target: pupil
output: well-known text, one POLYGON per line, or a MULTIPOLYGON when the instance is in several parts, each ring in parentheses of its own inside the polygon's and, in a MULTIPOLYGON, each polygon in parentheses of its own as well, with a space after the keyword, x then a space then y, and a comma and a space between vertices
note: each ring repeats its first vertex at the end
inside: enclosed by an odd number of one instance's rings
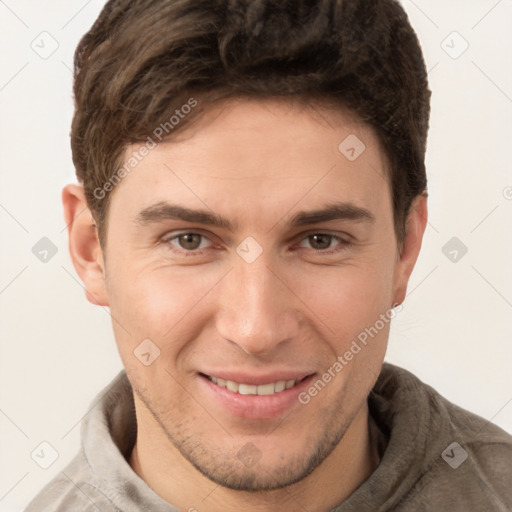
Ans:
POLYGON ((313 235, 312 237, 314 241, 313 246, 317 245, 316 249, 325 249, 329 247, 331 239, 331 235, 327 235, 322 234, 318 235, 313 235), (320 247, 317 246, 320 245, 320 247))
POLYGON ((187 233, 180 236, 180 244, 183 248, 188 249, 195 249, 199 247, 200 243, 200 235, 191 233, 187 233))

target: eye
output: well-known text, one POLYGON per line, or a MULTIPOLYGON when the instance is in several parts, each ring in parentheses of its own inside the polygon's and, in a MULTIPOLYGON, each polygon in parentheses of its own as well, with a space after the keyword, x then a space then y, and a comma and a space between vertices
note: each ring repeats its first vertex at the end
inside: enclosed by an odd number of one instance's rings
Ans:
POLYGON ((324 254, 331 254, 342 250, 348 247, 351 242, 336 235, 325 233, 313 233, 306 236, 299 245, 301 247, 308 247, 303 244, 309 244, 311 249, 324 254), (335 246, 334 242, 339 242, 335 246))
MULTIPOLYGON (((172 233, 161 240, 175 253, 183 255, 199 255, 203 253, 203 249, 208 249, 212 247, 212 242, 204 234, 196 232, 183 232, 179 233, 172 233)), ((350 240, 342 238, 340 236, 328 233, 317 232, 308 234, 302 239, 298 245, 299 247, 314 250, 316 253, 325 255, 336 253, 348 248, 351 244, 350 240)))
POLYGON ((176 251, 179 252, 200 252, 200 250, 209 247, 209 241, 203 234, 192 232, 183 232, 167 237, 164 241, 170 245, 171 245, 173 250, 179 249, 183 249, 183 251, 176 251))

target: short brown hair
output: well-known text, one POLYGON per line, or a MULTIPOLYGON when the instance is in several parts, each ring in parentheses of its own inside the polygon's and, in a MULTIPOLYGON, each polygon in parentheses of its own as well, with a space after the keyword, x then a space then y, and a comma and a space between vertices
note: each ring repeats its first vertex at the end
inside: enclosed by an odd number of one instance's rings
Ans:
POLYGON ((349 108, 375 129, 389 162, 395 229, 400 244, 405 234, 405 223, 413 198, 426 191, 427 182, 424 162, 430 110, 430 96, 425 65, 417 38, 399 1, 391 0, 109 0, 93 26, 82 38, 75 52, 74 69, 75 112, 71 132, 72 155, 78 178, 83 185, 88 203, 98 225, 100 241, 105 244, 106 222, 110 193, 127 144, 148 141, 157 126, 167 126, 165 137, 171 137, 216 101, 233 97, 298 97, 309 103, 325 98, 349 108), (192 100, 202 107, 192 109, 176 123, 168 123, 172 113, 192 100))

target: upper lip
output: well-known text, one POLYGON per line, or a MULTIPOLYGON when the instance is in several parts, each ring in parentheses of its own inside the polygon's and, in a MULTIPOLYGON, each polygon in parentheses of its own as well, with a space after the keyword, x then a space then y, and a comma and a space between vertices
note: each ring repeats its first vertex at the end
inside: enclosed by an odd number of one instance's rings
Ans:
POLYGON ((235 382, 240 384, 261 385, 283 381, 295 380, 299 381, 315 372, 307 371, 300 371, 286 370, 270 372, 258 375, 254 373, 236 372, 230 372, 221 370, 217 371, 216 370, 200 372, 205 375, 235 382))

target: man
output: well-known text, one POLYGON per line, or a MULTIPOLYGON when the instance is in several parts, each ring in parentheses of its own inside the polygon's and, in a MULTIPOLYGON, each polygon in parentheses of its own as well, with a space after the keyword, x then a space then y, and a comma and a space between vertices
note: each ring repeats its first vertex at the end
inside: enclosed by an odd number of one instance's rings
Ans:
POLYGON ((306 511, 511 511, 512 438, 499 428, 450 403, 405 370, 383 363, 390 323, 404 299, 409 278, 419 253, 427 217, 425 156, 430 94, 419 43, 400 5, 393 0, 303 1, 110 0, 75 52, 75 112, 71 136, 74 162, 80 184, 65 187, 63 196, 71 257, 91 302, 110 307, 116 341, 125 370, 109 385, 82 425, 82 451, 34 500, 26 511, 306 511))

